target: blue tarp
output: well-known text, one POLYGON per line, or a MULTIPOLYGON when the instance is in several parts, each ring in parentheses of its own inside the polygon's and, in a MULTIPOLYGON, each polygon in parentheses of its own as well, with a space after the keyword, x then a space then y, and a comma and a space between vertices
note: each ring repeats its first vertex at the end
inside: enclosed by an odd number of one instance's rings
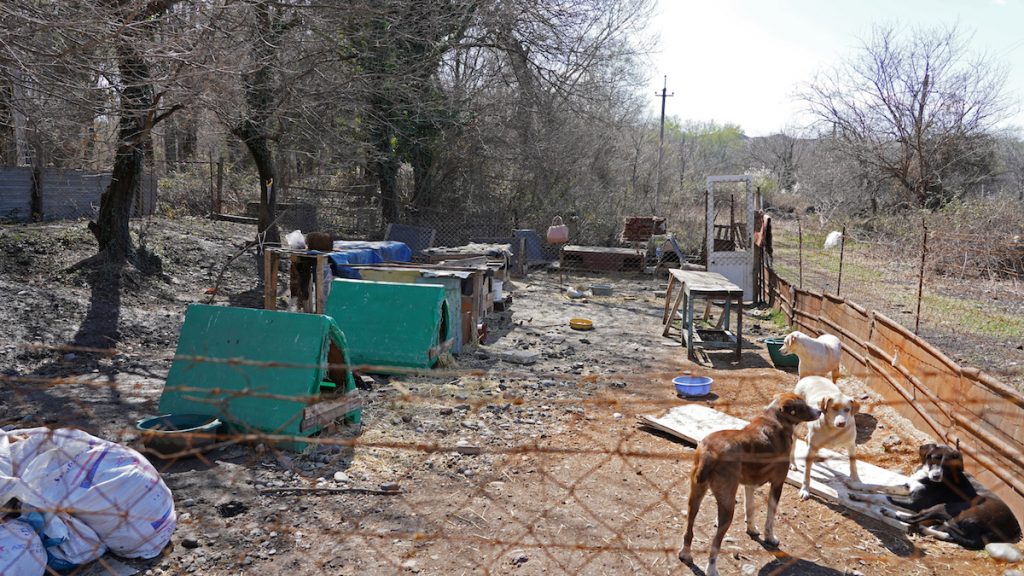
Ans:
POLYGON ((394 241, 378 241, 374 242, 362 241, 334 241, 334 251, 329 254, 332 272, 335 277, 348 278, 358 278, 358 273, 350 267, 354 265, 377 264, 385 262, 411 262, 412 252, 405 243, 394 241))

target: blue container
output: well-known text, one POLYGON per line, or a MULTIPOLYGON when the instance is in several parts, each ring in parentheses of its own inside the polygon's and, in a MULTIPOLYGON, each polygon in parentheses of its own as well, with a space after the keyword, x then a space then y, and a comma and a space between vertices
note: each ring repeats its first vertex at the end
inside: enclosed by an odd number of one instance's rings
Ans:
POLYGON ((678 394, 685 396, 703 396, 709 394, 713 380, 712 378, 703 376, 680 376, 673 379, 673 383, 678 394))

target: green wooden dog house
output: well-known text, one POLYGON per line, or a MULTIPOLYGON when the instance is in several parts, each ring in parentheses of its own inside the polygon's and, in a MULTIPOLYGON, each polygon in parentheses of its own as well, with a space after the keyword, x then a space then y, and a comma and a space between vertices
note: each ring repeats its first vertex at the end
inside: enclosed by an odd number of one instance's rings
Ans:
POLYGON ((353 366, 366 367, 366 371, 382 372, 399 371, 394 369, 425 369, 434 366, 440 356, 453 345, 444 286, 436 285, 337 279, 332 282, 325 313, 335 320, 348 339, 348 353, 353 366))
POLYGON ((348 365, 346 337, 332 319, 327 316, 289 312, 192 304, 188 307, 175 356, 159 404, 160 413, 181 413, 215 415, 228 425, 231 431, 245 433, 255 432, 286 437, 274 444, 301 451, 306 444, 297 438, 310 436, 340 417, 358 423, 361 415, 352 373, 345 367, 329 368, 327 363, 348 365), (324 383, 325 377, 330 377, 334 383, 324 383))

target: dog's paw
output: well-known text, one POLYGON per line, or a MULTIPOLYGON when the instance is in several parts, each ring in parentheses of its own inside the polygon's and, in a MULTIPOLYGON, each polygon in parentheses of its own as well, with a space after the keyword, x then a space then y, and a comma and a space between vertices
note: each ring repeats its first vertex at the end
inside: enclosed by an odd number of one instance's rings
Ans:
POLYGON ((856 492, 848 492, 847 497, 850 501, 859 502, 867 502, 868 500, 856 492))
POLYGON ((799 492, 799 496, 801 500, 806 500, 810 498, 811 494, 806 486, 801 488, 799 492))
POLYGON ((846 486, 849 490, 860 491, 862 492, 867 491, 868 488, 865 484, 861 483, 859 479, 855 478, 844 478, 843 481, 846 486))
POLYGON ((799 471, 799 467, 798 466, 795 462, 791 462, 789 466, 789 469, 792 471, 799 471))
POLYGON ((755 538, 759 538, 760 534, 759 530, 758 530, 754 527, 751 526, 747 527, 746 532, 750 537, 755 538))
POLYGON ((709 563, 709 564, 705 573, 708 576, 719 576, 719 572, 716 565, 709 563))
POLYGON ((679 551, 678 556, 679 560, 684 563, 688 564, 692 564, 692 553, 688 547, 685 547, 679 551))
POLYGON ((773 535, 769 535, 764 539, 764 543, 768 546, 773 548, 777 548, 780 543, 779 539, 773 535))

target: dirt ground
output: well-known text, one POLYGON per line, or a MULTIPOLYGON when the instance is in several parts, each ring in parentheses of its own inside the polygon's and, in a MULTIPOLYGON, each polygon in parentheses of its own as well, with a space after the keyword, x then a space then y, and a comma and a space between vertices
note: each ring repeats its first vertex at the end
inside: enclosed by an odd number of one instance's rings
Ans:
MULTIPOLYGON (((774 369, 756 338, 780 333, 754 309, 745 319, 746 343, 738 366, 729 352, 712 353, 712 368, 690 364, 678 344, 660 336, 661 283, 648 278, 599 278, 614 285, 615 296, 573 301, 562 294, 556 275, 538 271, 505 287, 514 296, 513 311, 491 317, 488 348, 462 355, 456 368, 425 377, 379 378, 365 396, 363 429, 322 436, 306 454, 279 452, 262 445, 230 445, 198 459, 155 463, 174 493, 180 520, 171 549, 153 561, 123 561, 146 574, 598 574, 649 573, 704 574, 676 560, 685 521, 687 478, 694 447, 636 426, 636 415, 659 414, 680 403, 669 381, 684 370, 716 379, 707 405, 748 419, 797 381, 795 374, 774 369), (318 492, 288 493, 280 488, 375 488, 397 482, 401 493, 388 495, 318 492), (496 360, 491 352, 507 348, 540 352, 538 363, 525 367, 496 360), (572 332, 566 322, 577 315, 595 320, 593 332, 572 332), (460 454, 458 444, 478 447, 480 454, 460 454)), ((0 228, 0 294, 8 304, 0 312, 5 331, 0 340, 0 424, 7 426, 77 426, 102 437, 134 443, 134 421, 155 411, 187 303, 205 301, 224 263, 252 234, 247 226, 206 221, 153 219, 146 227, 146 243, 163 257, 163 275, 68 271, 95 250, 81 222, 0 228), (82 347, 112 347, 113 355, 93 354, 82 347)), ((738 513, 719 561, 724 574, 1001 574, 1007 568, 983 554, 926 539, 908 538, 890 528, 814 499, 802 502, 788 485, 783 494, 777 529, 782 551, 769 550, 745 534, 738 513)), ((855 380, 845 378, 840 384, 863 403, 858 419, 859 454, 865 461, 909 472, 922 436, 855 380)), ((253 289, 254 261, 248 254, 230 265, 214 301, 221 305, 259 306, 261 296, 253 289)), ((712 498, 702 508, 693 552, 702 567, 715 523, 712 498)), ((573 275, 571 282, 584 285, 598 278, 573 275)))

